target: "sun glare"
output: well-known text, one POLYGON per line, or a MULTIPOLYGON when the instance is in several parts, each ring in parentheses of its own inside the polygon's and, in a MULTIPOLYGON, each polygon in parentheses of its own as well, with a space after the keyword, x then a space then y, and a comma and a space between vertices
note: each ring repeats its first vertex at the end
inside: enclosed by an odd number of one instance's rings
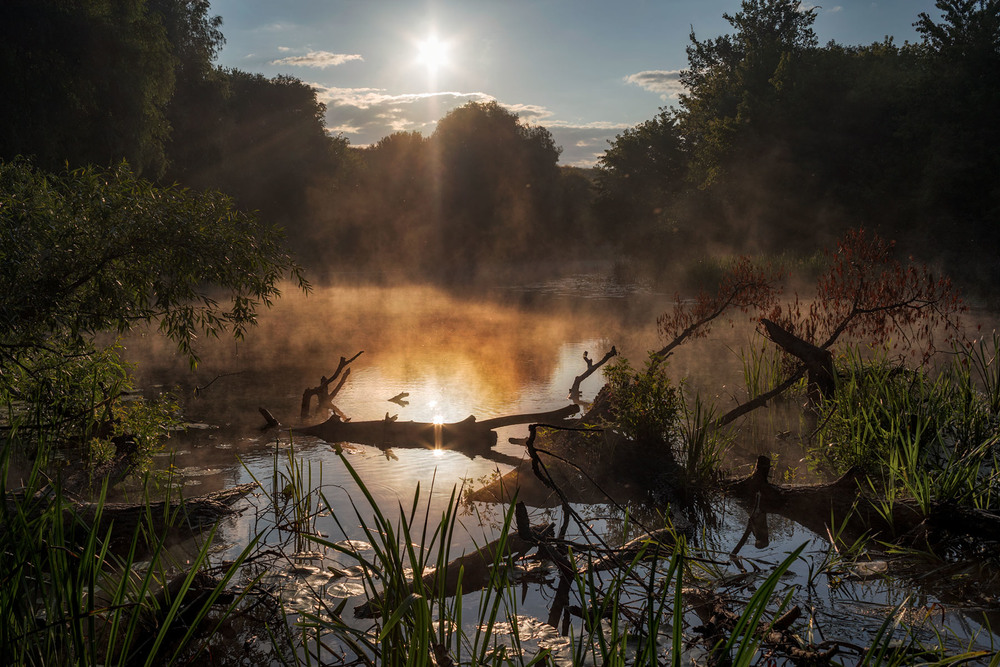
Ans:
POLYGON ((440 40, 435 36, 431 36, 426 39, 418 43, 418 49, 417 62, 426 67, 429 71, 434 72, 443 67, 449 65, 449 54, 450 48, 448 43, 440 40))

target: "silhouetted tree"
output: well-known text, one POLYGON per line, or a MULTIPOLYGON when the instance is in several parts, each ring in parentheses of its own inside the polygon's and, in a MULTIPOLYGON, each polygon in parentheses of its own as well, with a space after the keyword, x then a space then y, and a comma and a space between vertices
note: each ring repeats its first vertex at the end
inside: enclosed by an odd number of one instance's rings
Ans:
POLYGON ((680 74, 687 91, 681 98, 681 121, 694 158, 692 174, 699 183, 710 184, 726 168, 729 158, 756 159, 769 147, 758 138, 770 134, 773 110, 781 101, 784 81, 791 67, 807 52, 817 46, 817 40, 812 25, 816 17, 816 8, 802 9, 798 0, 743 0, 740 13, 722 15, 737 32, 702 41, 697 40, 692 29, 691 42, 687 49, 689 67, 680 74))
MULTIPOLYGON (((915 25, 927 50, 926 76, 923 87, 924 97, 911 110, 909 118, 913 135, 923 149, 917 162, 922 168, 919 178, 913 179, 918 191, 914 193, 921 207, 949 224, 936 243, 944 243, 955 258, 951 263, 965 275, 969 269, 968 252, 972 247, 995 247, 1000 241, 1000 180, 996 177, 1000 170, 1000 127, 996 121, 1000 100, 1000 0, 938 0, 935 4, 943 15, 936 23, 927 13, 921 13, 915 25)), ((1000 277, 1000 265, 994 256, 991 269, 975 277, 992 282, 1000 277)))
POLYGON ((530 252, 532 243, 545 233, 546 216, 552 212, 554 189, 559 177, 557 163, 560 152, 546 128, 521 124, 518 116, 494 101, 487 103, 471 102, 448 113, 439 123, 431 139, 434 159, 435 188, 440 200, 440 241, 445 250, 449 268, 457 276, 470 274, 479 259, 506 259, 530 252))
POLYGON ((596 180, 597 196, 595 201, 603 235, 607 238, 614 238, 626 247, 638 247, 663 235, 669 224, 670 210, 684 190, 689 158, 672 109, 662 109, 657 116, 617 135, 611 146, 598 161, 596 180), (621 225, 622 220, 629 221, 628 225, 621 225))

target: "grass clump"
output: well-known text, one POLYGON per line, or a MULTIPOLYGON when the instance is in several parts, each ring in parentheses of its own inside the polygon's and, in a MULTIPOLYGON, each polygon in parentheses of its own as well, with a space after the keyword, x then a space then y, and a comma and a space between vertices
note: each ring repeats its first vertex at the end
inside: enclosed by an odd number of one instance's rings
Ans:
POLYGON ((994 397, 996 372, 996 338, 991 349, 982 341, 963 347, 957 347, 949 363, 935 373, 926 369, 910 370, 889 362, 884 353, 865 357, 854 349, 843 358, 834 397, 821 405, 816 443, 811 455, 840 473, 856 467, 866 472, 874 489, 889 499, 904 497, 915 500, 925 515, 934 503, 947 502, 962 506, 994 510, 1000 507, 1000 478, 997 473, 997 459, 1000 454, 1000 417, 994 397))

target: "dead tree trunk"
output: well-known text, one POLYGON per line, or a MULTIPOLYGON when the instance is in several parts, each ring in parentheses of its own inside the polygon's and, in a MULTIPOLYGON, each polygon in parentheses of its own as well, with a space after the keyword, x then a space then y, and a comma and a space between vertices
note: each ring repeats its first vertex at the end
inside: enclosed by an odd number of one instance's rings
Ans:
POLYGON ((344 369, 364 352, 360 351, 350 359, 341 356, 337 369, 329 378, 325 376, 321 377, 320 384, 316 387, 306 389, 303 394, 301 403, 300 418, 307 419, 310 413, 310 405, 313 397, 317 397, 317 411, 325 407, 330 407, 332 399, 340 392, 350 374, 350 369, 344 369), (331 393, 329 386, 343 371, 343 376, 331 393))
POLYGON ((832 396, 835 388, 833 363, 832 354, 829 350, 818 347, 802 339, 787 331, 771 320, 762 317, 761 321, 764 325, 769 338, 784 351, 802 361, 808 371, 808 393, 811 402, 816 403, 822 398, 828 398, 832 396))

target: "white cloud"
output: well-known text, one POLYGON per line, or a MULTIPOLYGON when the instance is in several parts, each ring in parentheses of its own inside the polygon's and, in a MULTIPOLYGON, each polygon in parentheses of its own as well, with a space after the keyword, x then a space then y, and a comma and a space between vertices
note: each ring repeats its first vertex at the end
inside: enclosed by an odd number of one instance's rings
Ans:
POLYGON ((373 143, 393 132, 402 131, 418 131, 426 135, 432 133, 437 121, 449 111, 470 101, 491 101, 493 97, 481 92, 464 92, 450 91, 429 93, 391 94, 380 88, 341 88, 310 84, 317 90, 317 99, 327 105, 327 125, 331 132, 349 134, 353 145, 363 145, 373 143))
MULTIPOLYGON (((271 65, 281 65, 302 66, 320 68, 325 68, 331 66, 338 66, 354 60, 363 60, 362 56, 358 54, 336 54, 324 51, 312 51, 304 55, 288 57, 271 61, 271 65)), ((280 46, 278 50, 283 50, 280 46)))
POLYGON ((593 167, 608 147, 610 141, 623 130, 633 126, 628 124, 602 121, 582 123, 573 123, 555 120, 544 124, 552 134, 556 144, 564 148, 559 162, 564 165, 580 167, 593 167))
POLYGON ((629 75, 623 78, 626 82, 637 85, 648 91, 660 93, 661 99, 676 98, 685 91, 680 79, 680 70, 648 70, 629 75))
POLYGON ((279 46, 278 45, 277 50, 280 52, 287 52, 291 51, 291 47, 279 46))
POLYGON ((539 124, 544 120, 552 116, 552 112, 545 107, 539 105, 521 104, 503 104, 504 108, 518 115, 521 121, 526 123, 539 124))
MULTIPOLYGON (((417 131, 428 137, 433 133, 438 120, 451 110, 471 101, 482 102, 494 101, 494 97, 481 91, 467 92, 449 91, 430 93, 389 94, 385 89, 369 87, 351 88, 329 87, 313 83, 319 100, 327 105, 327 126, 330 133, 347 135, 353 146, 370 145, 395 131, 417 131)), ((504 107, 518 114, 523 122, 542 125, 551 131, 556 144, 565 148, 560 160, 565 165, 586 167, 594 165, 607 147, 607 142, 632 125, 603 121, 576 123, 554 119, 551 111, 544 106, 528 104, 505 104, 501 103, 504 107)))

